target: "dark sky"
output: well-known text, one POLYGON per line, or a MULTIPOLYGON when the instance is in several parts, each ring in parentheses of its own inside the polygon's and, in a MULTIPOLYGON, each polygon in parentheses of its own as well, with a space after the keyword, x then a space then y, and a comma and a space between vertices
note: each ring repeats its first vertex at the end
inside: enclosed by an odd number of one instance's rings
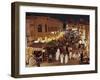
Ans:
POLYGON ((65 14, 59 14, 45 13, 31 13, 27 12, 26 15, 27 16, 47 16, 58 19, 64 22, 66 22, 70 20, 77 21, 83 20, 87 22, 89 22, 89 15, 79 15, 65 14))

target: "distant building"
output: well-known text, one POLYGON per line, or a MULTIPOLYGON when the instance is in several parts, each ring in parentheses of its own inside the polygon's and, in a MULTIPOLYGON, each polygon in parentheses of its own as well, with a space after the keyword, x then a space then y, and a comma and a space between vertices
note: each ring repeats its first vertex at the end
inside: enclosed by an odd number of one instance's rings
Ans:
POLYGON ((74 21, 72 20, 66 21, 66 29, 68 29, 79 30, 77 31, 82 33, 81 34, 85 36, 85 38, 89 40, 89 31, 90 33, 89 26, 90 28, 89 23, 90 22, 86 22, 86 21, 81 19, 80 21, 74 21))
POLYGON ((58 31, 62 31, 63 29, 63 23, 59 20, 54 18, 43 16, 26 16, 26 33, 27 41, 30 41, 28 42, 36 40, 40 37, 43 39, 46 37, 54 36, 54 35, 50 33, 54 33, 58 31))

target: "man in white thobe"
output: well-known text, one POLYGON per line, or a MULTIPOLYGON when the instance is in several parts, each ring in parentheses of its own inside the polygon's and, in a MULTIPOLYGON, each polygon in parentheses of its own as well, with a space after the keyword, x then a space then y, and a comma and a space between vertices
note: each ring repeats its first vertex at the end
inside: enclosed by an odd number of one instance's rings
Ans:
POLYGON ((72 57, 72 52, 70 50, 69 55, 69 59, 73 58, 72 57))
POLYGON ((69 63, 68 62, 68 54, 66 54, 65 57, 65 64, 69 63))
POLYGON ((60 55, 60 63, 62 63, 63 65, 64 59, 64 54, 62 52, 60 55))
POLYGON ((60 49, 58 47, 56 54, 56 59, 58 62, 60 55, 60 49))

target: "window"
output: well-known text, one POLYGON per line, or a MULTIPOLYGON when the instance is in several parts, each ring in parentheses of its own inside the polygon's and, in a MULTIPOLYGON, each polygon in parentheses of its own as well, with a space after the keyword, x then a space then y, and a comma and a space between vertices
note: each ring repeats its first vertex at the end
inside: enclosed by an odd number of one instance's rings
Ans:
POLYGON ((40 23, 38 26, 38 32, 42 32, 42 25, 40 23))
POLYGON ((45 24, 45 32, 47 32, 47 24, 45 24))

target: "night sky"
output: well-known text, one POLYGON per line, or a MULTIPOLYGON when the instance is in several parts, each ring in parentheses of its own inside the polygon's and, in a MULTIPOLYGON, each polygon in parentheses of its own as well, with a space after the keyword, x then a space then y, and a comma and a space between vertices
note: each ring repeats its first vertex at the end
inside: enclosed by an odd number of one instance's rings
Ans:
POLYGON ((49 17, 61 20, 62 22, 66 22, 70 20, 74 21, 75 22, 80 22, 78 21, 82 20, 89 23, 89 15, 79 15, 65 14, 59 14, 45 13, 32 13, 34 12, 30 13, 28 12, 27 11, 26 16, 48 16, 46 17, 50 16, 49 17))

